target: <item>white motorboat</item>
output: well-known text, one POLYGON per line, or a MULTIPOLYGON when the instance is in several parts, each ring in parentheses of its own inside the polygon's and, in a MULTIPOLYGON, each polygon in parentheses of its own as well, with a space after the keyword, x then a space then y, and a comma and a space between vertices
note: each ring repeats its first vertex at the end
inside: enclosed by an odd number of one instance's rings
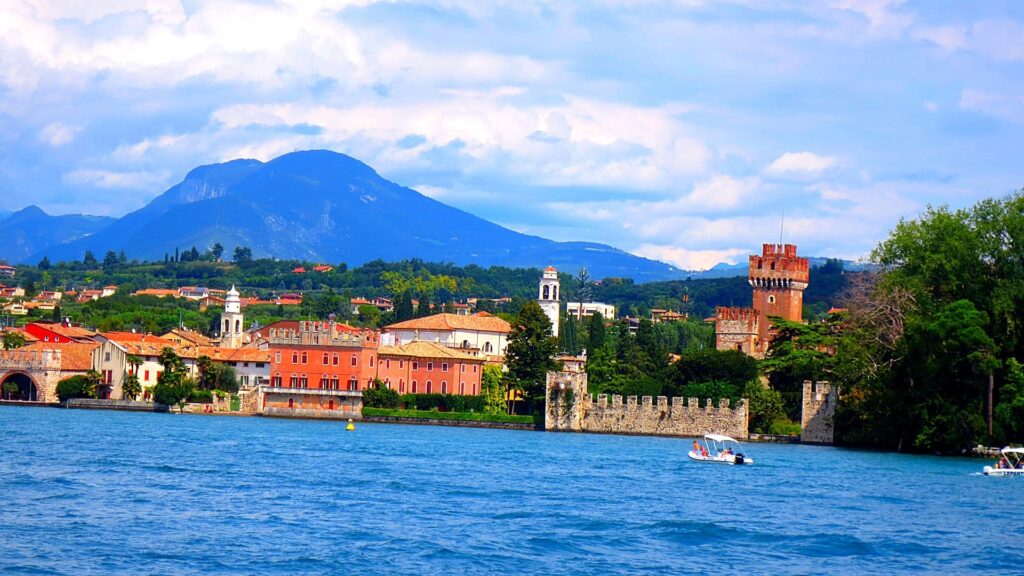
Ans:
POLYGON ((1017 476, 1024 477, 1024 447, 1008 447, 1000 449, 1000 457, 995 466, 985 466, 983 469, 983 474, 989 476, 1017 476))
POLYGON ((752 465, 754 460, 742 452, 742 445, 736 440, 728 436, 717 434, 705 434, 703 448, 695 439, 694 443, 695 449, 690 451, 688 455, 691 460, 699 462, 733 465, 752 465))

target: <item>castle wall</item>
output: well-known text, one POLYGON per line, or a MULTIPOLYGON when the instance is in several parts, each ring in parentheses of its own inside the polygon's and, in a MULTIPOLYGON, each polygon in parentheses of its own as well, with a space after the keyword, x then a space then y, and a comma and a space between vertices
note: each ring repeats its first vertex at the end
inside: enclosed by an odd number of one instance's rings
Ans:
POLYGON ((758 343, 758 334, 759 312, 752 308, 720 307, 716 309, 715 337, 716 347, 719 351, 729 350, 739 350, 749 355, 757 355, 759 350, 758 343))
POLYGON ((832 444, 834 439, 834 416, 838 401, 838 387, 834 387, 828 382, 817 382, 805 381, 803 385, 802 400, 801 442, 815 444, 832 444))
POLYGON ((678 396, 671 401, 666 397, 628 397, 599 395, 596 399, 586 392, 587 375, 583 373, 549 372, 548 377, 545 430, 694 437, 713 432, 725 434, 741 440, 748 437, 748 406, 745 399, 740 401, 736 407, 731 407, 728 399, 722 399, 716 408, 709 398, 702 407, 697 397, 685 400, 678 396))

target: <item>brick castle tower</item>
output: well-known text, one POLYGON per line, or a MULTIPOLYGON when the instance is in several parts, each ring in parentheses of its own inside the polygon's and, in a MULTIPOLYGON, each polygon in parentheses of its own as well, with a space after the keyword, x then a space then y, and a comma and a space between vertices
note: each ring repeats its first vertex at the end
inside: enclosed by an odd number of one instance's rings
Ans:
POLYGON ((797 256, 796 245, 763 244, 762 254, 749 256, 748 280, 753 290, 752 308, 720 308, 716 310, 716 347, 720 350, 737 349, 756 357, 764 357, 773 335, 768 317, 775 316, 798 322, 802 321, 803 293, 809 283, 809 259, 797 256))

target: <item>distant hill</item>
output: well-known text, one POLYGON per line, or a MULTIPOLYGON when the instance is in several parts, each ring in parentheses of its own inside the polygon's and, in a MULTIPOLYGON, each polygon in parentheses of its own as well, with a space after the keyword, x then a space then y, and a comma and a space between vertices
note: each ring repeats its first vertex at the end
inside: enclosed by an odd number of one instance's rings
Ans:
MULTIPOLYGON (((747 276, 748 272, 748 262, 745 260, 734 264, 728 263, 720 263, 707 270, 701 271, 691 271, 686 273, 687 276, 694 279, 702 279, 725 278, 740 276, 747 276)), ((844 271, 860 271, 870 268, 870 264, 848 260, 840 260, 843 264, 844 271)), ((808 257, 811 268, 818 267, 823 265, 830 259, 822 257, 808 257)))
MULTIPOLYGON (((129 257, 153 260, 196 245, 201 251, 220 241, 229 257, 236 246, 250 247, 254 255, 357 265, 376 259, 395 261, 409 258, 485 266, 534 267, 553 265, 566 272, 586 265, 593 277, 630 277, 639 282, 686 277, 686 273, 668 264, 639 257, 603 244, 580 242, 558 242, 515 232, 422 195, 416 191, 385 180, 366 164, 336 152, 318 150, 290 153, 265 163, 254 160, 238 160, 195 168, 182 181, 145 206, 99 230, 68 243, 28 246, 14 254, 0 254, 16 261, 34 262, 46 254, 52 261, 81 259, 86 249, 101 257, 107 250, 124 251, 129 257)), ((40 225, 43 237, 49 233, 40 225)))
POLYGON ((85 238, 110 225, 115 220, 107 217, 80 215, 71 215, 51 216, 33 204, 0 220, 0 257, 12 262, 28 261, 34 264, 37 260, 27 260, 31 255, 46 251, 61 243, 75 241, 85 238))

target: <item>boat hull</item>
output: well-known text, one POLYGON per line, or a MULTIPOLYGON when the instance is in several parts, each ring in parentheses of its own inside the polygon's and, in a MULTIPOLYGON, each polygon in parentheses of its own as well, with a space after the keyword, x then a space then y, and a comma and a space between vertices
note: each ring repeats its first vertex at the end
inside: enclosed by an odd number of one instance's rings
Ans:
MULTIPOLYGON (((735 456, 731 455, 723 457, 718 457, 704 456, 692 450, 687 453, 690 459, 697 462, 730 465, 738 465, 735 461, 735 456)), ((754 463, 753 459, 745 457, 741 465, 750 465, 754 463)))
POLYGON ((1005 468, 1007 469, 994 468, 986 465, 983 470, 983 474, 987 476, 1024 477, 1024 469, 1013 469, 1005 468))

